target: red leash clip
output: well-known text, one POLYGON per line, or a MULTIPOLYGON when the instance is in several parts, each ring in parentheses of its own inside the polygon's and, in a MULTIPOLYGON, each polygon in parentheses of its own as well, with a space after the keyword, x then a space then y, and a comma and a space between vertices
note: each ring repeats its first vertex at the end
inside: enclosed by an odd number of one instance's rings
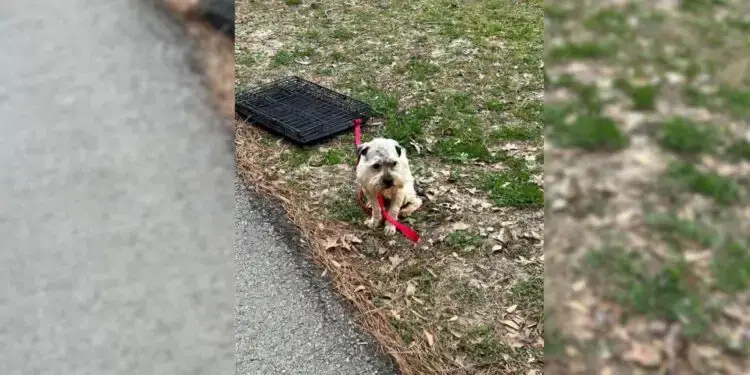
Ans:
MULTIPOLYGON (((385 207, 384 198, 379 192, 377 198, 379 207, 382 213, 383 218, 391 224, 408 239, 412 241, 415 246, 419 243, 421 238, 418 233, 411 228, 401 223, 395 218, 389 215, 385 207)), ((361 119, 354 119, 355 141, 355 145, 359 146, 361 142, 361 119)), ((369 215, 371 213, 364 204, 362 200, 363 194, 361 190, 357 193, 357 201, 365 213, 369 215)))

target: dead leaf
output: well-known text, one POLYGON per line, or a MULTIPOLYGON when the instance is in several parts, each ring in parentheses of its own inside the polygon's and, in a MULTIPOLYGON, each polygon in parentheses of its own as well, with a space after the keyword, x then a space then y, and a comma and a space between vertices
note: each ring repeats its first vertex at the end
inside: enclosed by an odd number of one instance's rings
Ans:
POLYGON ((449 329, 449 331, 454 337, 458 338, 462 338, 463 336, 462 334, 452 329, 449 329))
POLYGON ((355 288, 354 292, 364 291, 367 288, 363 285, 360 285, 355 288))
POLYGON ((409 282, 407 285, 406 291, 406 295, 409 296, 410 296, 414 295, 416 291, 416 287, 413 283, 409 282))
POLYGON ((423 332, 427 341, 429 346, 432 347, 434 346, 434 336, 425 329, 423 332))
POLYGON ((511 320, 503 320, 502 323, 508 327, 512 329, 517 331, 520 330, 520 326, 515 322, 511 320))
POLYGON ((467 230, 469 227, 469 225, 465 223, 461 222, 459 222, 453 224, 452 229, 455 231, 460 231, 467 230))
POLYGON ((404 260, 405 259, 401 258, 396 254, 396 255, 391 256, 388 258, 391 264, 394 269, 400 265, 404 260))
POLYGON ((338 262, 334 260, 331 260, 331 262, 336 268, 340 268, 341 266, 342 265, 338 262))
POLYGON ((458 320, 458 316, 453 316, 447 320, 450 321, 450 322, 458 320))
POLYGON ((327 238, 326 240, 322 241, 322 245, 326 251, 330 249, 335 248, 338 246, 338 240, 334 238, 327 238))
POLYGON ((502 246, 500 245, 494 245, 491 249, 491 250, 493 253, 500 252, 502 250, 502 246))
POLYGON ((518 305, 513 305, 509 307, 506 310, 507 313, 512 313, 517 309, 518 305))
POLYGON ((631 349, 623 354, 623 359, 626 361, 635 363, 648 368, 653 368, 658 366, 661 364, 662 358, 661 351, 653 347, 633 341, 631 349))

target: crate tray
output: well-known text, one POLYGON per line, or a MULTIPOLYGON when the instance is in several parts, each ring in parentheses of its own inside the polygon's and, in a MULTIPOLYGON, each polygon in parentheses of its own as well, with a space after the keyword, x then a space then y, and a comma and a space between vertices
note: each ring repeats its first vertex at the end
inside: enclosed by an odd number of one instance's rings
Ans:
POLYGON ((298 145, 308 145, 329 139, 352 128, 355 119, 360 118, 363 124, 368 120, 371 114, 371 109, 369 105, 298 77, 292 76, 246 91, 237 92, 235 100, 235 110, 237 114, 251 122, 262 126, 272 132, 280 135, 298 145))

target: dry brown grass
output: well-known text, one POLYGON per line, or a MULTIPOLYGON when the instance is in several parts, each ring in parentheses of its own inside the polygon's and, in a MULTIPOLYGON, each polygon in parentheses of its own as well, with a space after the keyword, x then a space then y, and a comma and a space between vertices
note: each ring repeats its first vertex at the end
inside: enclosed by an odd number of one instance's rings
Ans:
MULTIPOLYGON (((328 220, 323 220, 307 206, 297 202, 304 202, 307 197, 296 190, 268 180, 261 160, 268 157, 266 148, 261 145, 261 130, 236 121, 235 125, 236 133, 236 156, 238 172, 244 181, 251 182, 249 186, 257 192, 276 198, 282 203, 288 217, 297 227, 314 261, 326 269, 337 292, 350 301, 359 313, 355 318, 356 322, 367 332, 374 336, 383 349, 395 360, 404 375, 444 373, 440 360, 422 347, 408 347, 404 345, 399 336, 389 325, 386 312, 373 304, 368 281, 363 276, 364 272, 358 268, 357 253, 347 250, 344 246, 326 250, 327 244, 322 240, 332 238, 346 238, 347 228, 339 222, 328 220)), ((355 240, 345 246, 358 246, 355 240)))

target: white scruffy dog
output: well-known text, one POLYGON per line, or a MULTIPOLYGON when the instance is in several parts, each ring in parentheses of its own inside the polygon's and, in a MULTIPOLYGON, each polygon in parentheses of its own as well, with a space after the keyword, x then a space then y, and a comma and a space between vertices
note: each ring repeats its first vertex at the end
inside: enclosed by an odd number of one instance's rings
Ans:
MULTIPOLYGON (((356 168, 356 183, 368 201, 368 207, 372 208, 371 217, 364 222, 370 228, 376 228, 383 220, 383 216, 377 202, 377 194, 381 193, 385 199, 388 214, 392 217, 397 219, 399 215, 407 216, 419 208, 423 202, 418 196, 415 190, 413 177, 411 173, 405 149, 394 139, 376 138, 368 142, 360 144, 357 149, 358 161, 356 168)), ((393 224, 386 222, 384 231, 386 235, 392 235, 397 231, 393 224)))

